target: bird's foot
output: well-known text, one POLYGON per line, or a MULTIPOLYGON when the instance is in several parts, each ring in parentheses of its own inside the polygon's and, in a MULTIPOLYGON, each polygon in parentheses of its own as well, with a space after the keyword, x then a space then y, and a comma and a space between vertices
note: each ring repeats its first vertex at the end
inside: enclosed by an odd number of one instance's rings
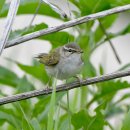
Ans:
POLYGON ((47 87, 46 85, 44 90, 48 93, 48 92, 50 88, 47 84, 47 87))
POLYGON ((75 75, 77 76, 73 76, 79 81, 81 87, 82 83, 82 77, 79 75, 75 75))

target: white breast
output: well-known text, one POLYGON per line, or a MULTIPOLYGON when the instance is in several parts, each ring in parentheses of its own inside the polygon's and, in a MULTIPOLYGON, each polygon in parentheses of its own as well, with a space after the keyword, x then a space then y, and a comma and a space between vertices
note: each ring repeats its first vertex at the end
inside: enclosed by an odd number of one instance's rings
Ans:
POLYGON ((79 73, 80 73, 81 69, 83 66, 83 61, 81 59, 81 54, 79 53, 74 53, 69 56, 63 57, 62 56, 58 64, 54 66, 46 66, 46 70, 48 74, 52 76, 57 78, 58 79, 66 79, 74 76, 79 73))

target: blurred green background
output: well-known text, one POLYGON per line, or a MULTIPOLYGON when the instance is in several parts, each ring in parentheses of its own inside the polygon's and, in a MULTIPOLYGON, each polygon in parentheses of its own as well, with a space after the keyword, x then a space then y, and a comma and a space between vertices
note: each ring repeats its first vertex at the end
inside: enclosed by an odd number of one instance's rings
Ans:
MULTIPOLYGON (((17 46, 5 49, 1 58, 0 59, 0 97, 30 91, 32 90, 45 88, 49 80, 49 78, 44 69, 44 66, 40 64, 33 58, 37 53, 43 52, 47 52, 57 47, 73 41, 77 42, 84 51, 83 60, 84 58, 85 65, 81 74, 83 78, 96 76, 121 70, 127 70, 130 66, 129 50, 130 32, 130 12, 128 11, 120 14, 116 14, 92 21, 58 32, 42 36, 34 40, 29 41, 17 46), (113 44, 122 63, 119 63, 109 43, 109 39, 113 44), (107 37, 105 33, 105 32, 107 32, 107 37)), ((130 101, 130 78, 128 77, 87 86, 69 91, 69 111, 66 99, 67 92, 54 93, 51 95, 37 97, 0 106, 0 130, 71 130, 83 130, 130 130, 130 113, 129 108, 130 104, 129 99, 130 101)), ((59 25, 68 20, 76 18, 120 6, 122 6, 130 3, 130 0, 71 0, 51 1, 64 11, 68 15, 68 19, 61 18, 61 16, 54 11, 50 6, 44 3, 41 4, 36 17, 30 27, 29 26, 40 0, 21 0, 20 6, 9 39, 11 40, 20 36, 52 26, 59 25)), ((9 1, 0 0, 0 28, 2 29, 9 7, 9 1)), ((62 80, 57 82, 61 84, 62 80)))

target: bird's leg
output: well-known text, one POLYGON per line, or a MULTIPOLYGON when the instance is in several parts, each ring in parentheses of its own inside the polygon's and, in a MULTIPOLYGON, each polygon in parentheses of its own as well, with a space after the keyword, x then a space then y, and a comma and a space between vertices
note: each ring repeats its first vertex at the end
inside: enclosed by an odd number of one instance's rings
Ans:
POLYGON ((45 90, 48 91, 49 89, 49 83, 47 83, 45 87, 45 90))
POLYGON ((79 75, 75 75, 74 78, 76 78, 79 82, 81 87, 82 83, 82 77, 79 75))
POLYGON ((46 91, 50 89, 49 84, 52 78, 51 76, 49 79, 49 80, 46 85, 45 88, 46 91))

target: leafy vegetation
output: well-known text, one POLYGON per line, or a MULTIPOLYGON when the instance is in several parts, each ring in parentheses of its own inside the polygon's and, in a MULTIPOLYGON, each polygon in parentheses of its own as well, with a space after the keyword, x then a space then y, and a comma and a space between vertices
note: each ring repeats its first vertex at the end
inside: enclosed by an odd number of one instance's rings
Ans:
MULTIPOLYGON (((124 102, 126 100, 130 98, 130 93, 126 93, 119 98, 118 100, 114 100, 120 90, 121 91, 130 88, 130 83, 121 79, 95 84, 90 86, 74 89, 73 94, 69 100, 69 111, 66 99, 65 101, 67 92, 54 93, 55 91, 50 95, 43 96, 37 97, 0 106, 0 130, 53 130, 70 130, 69 125, 71 126, 71 130, 105 130, 106 126, 110 130, 130 130, 130 114, 129 105, 124 102), (121 114, 124 118, 121 120, 122 124, 111 124, 111 119, 117 119, 121 114), (89 95, 91 98, 90 100, 89 95)), ((39 37, 38 39, 45 40, 50 42, 53 48, 63 45, 69 41, 75 41, 83 48, 84 52, 84 58, 85 66, 82 73, 83 78, 96 76, 98 74, 104 74, 104 69, 100 65, 98 69, 94 67, 90 60, 91 57, 96 48, 101 46, 107 40, 99 24, 98 23, 96 29, 92 29, 96 21, 90 21, 90 22, 79 25, 73 28, 77 35, 71 34, 67 31, 62 31, 47 35, 39 37)), ((20 77, 13 71, 8 69, 3 66, 0 66, 0 84, 1 90, 3 85, 8 88, 12 89, 14 94, 25 92, 37 89, 37 86, 40 85, 45 87, 48 82, 52 83, 52 86, 56 87, 56 81, 51 81, 46 73, 43 65, 36 63, 31 66, 13 61, 16 66, 24 72, 24 76, 20 77)), ((77 7, 78 11, 71 11, 76 18, 112 8, 130 3, 129 0, 99 0, 97 3, 97 0, 70 0, 71 4, 77 7)), ((18 15, 32 14, 33 15, 39 3, 39 0, 22 0, 18 11, 18 15)), ((19 30, 12 31, 9 39, 11 40, 17 37, 43 29, 48 27, 47 23, 42 23, 35 25, 19 30)), ((42 3, 38 11, 38 14, 48 16, 62 21, 64 22, 70 19, 63 19, 46 4, 42 3)), ((113 24, 119 16, 119 14, 115 14, 100 19, 103 25, 106 30, 113 26, 113 24)), ((0 0, 0 18, 6 17, 8 11, 9 5, 7 2, 6 5, 4 0, 0 0)), ((130 25, 128 25, 119 32, 115 33, 108 33, 110 39, 130 33, 130 25)), ((129 69, 130 64, 125 64, 120 70, 129 69)), ((8 96, 2 90, 0 93, 0 97, 8 96)))

